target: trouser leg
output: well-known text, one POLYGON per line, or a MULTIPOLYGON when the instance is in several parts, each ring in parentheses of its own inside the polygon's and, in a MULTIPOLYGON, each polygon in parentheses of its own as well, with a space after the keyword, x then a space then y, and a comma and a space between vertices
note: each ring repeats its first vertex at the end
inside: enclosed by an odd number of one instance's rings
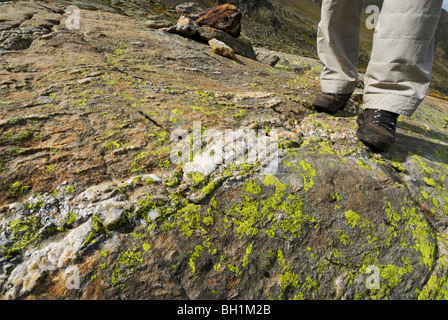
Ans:
POLYGON ((321 16, 321 20, 318 26, 317 47, 319 57, 324 66, 321 75, 321 83, 322 91, 326 93, 341 94, 345 94, 353 92, 356 86, 357 76, 356 62, 358 55, 359 37, 362 7, 362 0, 324 0, 322 4, 321 16))
POLYGON ((366 72, 364 94, 364 108, 385 110, 404 115, 412 115, 427 94, 432 74, 434 47, 434 37, 441 11, 442 0, 384 0, 378 23, 374 35, 371 58, 366 72))

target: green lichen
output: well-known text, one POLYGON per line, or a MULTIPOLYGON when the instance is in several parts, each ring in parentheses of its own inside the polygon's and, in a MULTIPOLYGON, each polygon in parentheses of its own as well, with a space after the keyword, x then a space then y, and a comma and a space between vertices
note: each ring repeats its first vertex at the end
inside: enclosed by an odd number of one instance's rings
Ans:
POLYGON ((99 215, 93 215, 91 219, 92 227, 92 231, 89 232, 84 241, 82 245, 82 248, 84 248, 91 244, 95 243, 98 236, 107 232, 107 228, 104 226, 104 222, 99 215))
POLYGON ((304 172, 305 173, 301 173, 302 178, 303 176, 305 186, 304 187, 305 191, 307 191, 313 187, 314 185, 313 177, 316 177, 316 170, 308 163, 302 160, 302 161, 299 162, 299 165, 303 168, 304 172))
POLYGON ((263 218, 263 214, 258 211, 258 201, 247 198, 240 204, 233 203, 227 214, 232 217, 232 221, 236 226, 236 231, 241 237, 242 235, 255 236, 259 234, 258 224, 263 218))
POLYGON ((38 211, 43 207, 44 203, 40 199, 36 202, 28 203, 23 203, 23 208, 27 210, 31 213, 34 213, 38 211))
POLYGON ((33 244, 37 244, 41 237, 37 232, 37 231, 41 226, 40 218, 34 216, 24 219, 20 219, 14 220, 9 223, 9 227, 11 228, 13 244, 6 246, 2 246, 3 255, 7 258, 11 258, 15 256, 20 253, 23 249, 29 245, 33 244))
POLYGON ((195 260, 197 260, 200 256, 201 253, 204 249, 205 248, 201 245, 197 245, 193 251, 191 252, 190 253, 189 266, 194 276, 197 277, 196 271, 195 260))
POLYGON ((261 186, 257 186, 254 182, 247 182, 242 189, 248 191, 240 197, 240 202, 232 204, 228 210, 228 216, 232 217, 232 222, 235 224, 237 233, 241 236, 255 236, 259 235, 260 231, 266 232, 269 237, 279 236, 284 237, 300 237, 302 223, 307 222, 317 224, 314 218, 302 211, 303 203, 302 198, 298 195, 287 194, 288 190, 290 186, 282 183, 275 177, 271 175, 266 175, 262 183, 264 187, 275 187, 275 191, 272 192, 270 197, 263 199, 258 198, 262 191, 261 186), (283 212, 282 219, 278 219, 274 218, 276 212, 283 212))
MULTIPOLYGON (((448 256, 444 255, 440 255, 437 261, 436 266, 431 276, 422 289, 422 290, 417 289, 416 294, 419 300, 448 300, 448 256)), ((441 234, 437 236, 438 243, 443 247, 446 247, 448 244, 448 236, 444 234, 441 234)))
POLYGON ((393 264, 378 264, 374 265, 379 269, 379 280, 382 280, 377 284, 381 286, 378 288, 372 288, 372 295, 369 297, 374 300, 379 299, 387 299, 390 295, 393 288, 398 286, 403 280, 405 275, 413 271, 413 269, 409 262, 409 258, 405 259, 404 267, 399 267, 393 264))
POLYGON ((229 270, 235 274, 235 276, 238 276, 240 273, 239 267, 236 265, 231 264, 233 263, 228 263, 227 266, 229 270))
POLYGON ((287 165, 296 169, 300 175, 304 180, 304 190, 307 191, 313 187, 315 183, 314 182, 313 177, 317 176, 316 170, 310 164, 303 160, 302 160, 297 163, 291 162, 285 160, 282 162, 287 165))
POLYGON ((419 300, 448 300, 448 282, 446 277, 440 278, 436 275, 432 275, 425 286, 421 292, 417 291, 417 295, 419 300))
POLYGON ((166 186, 172 188, 178 186, 180 182, 179 179, 180 178, 174 177, 170 180, 166 181, 166 186))
POLYGON ((344 246, 348 244, 352 244, 353 242, 349 235, 345 234, 342 230, 336 230, 335 233, 338 238, 340 241, 344 246))
POLYGON ((130 249, 126 251, 119 254, 118 261, 119 264, 124 266, 132 271, 134 270, 135 266, 143 262, 143 260, 141 257, 141 252, 136 252, 130 249))
POLYGON ((424 177, 424 181, 426 182, 428 186, 437 187, 438 187, 438 186, 434 179, 432 178, 430 178, 424 177))
POLYGON ((214 220, 212 216, 206 216, 208 217, 204 217, 203 220, 204 225, 209 226, 213 225, 214 224, 214 220))
POLYGON ((9 192, 13 197, 18 197, 23 196, 27 193, 30 188, 30 187, 25 185, 23 184, 25 183, 18 181, 10 185, 9 192))
POLYGON ((364 163, 363 161, 358 159, 357 162, 358 166, 360 166, 360 167, 368 170, 372 170, 372 169, 369 165, 364 163))
POLYGON ((435 197, 434 196, 431 200, 434 207, 439 208, 440 208, 440 204, 439 200, 435 197))
POLYGON ((391 163, 392 167, 396 169, 396 170, 400 172, 404 172, 405 171, 405 167, 400 163, 396 161, 391 161, 391 163))
POLYGON ((103 147, 111 152, 114 150, 119 148, 122 147, 123 144, 117 141, 108 141, 103 144, 103 147))
POLYGON ((171 229, 176 228, 183 234, 188 237, 192 235, 195 230, 199 230, 204 235, 208 234, 205 228, 206 226, 203 222, 203 218, 200 211, 201 205, 190 203, 185 204, 181 204, 181 208, 176 208, 171 212, 169 214, 165 214, 166 216, 170 215, 170 219, 166 219, 162 221, 161 227, 163 231, 167 231, 171 229))
POLYGON ((73 194, 75 192, 75 188, 72 184, 71 186, 66 187, 65 186, 64 191, 69 194, 73 194))
POLYGON ((182 180, 183 173, 182 170, 177 170, 172 176, 170 180, 169 178, 166 182, 166 186, 172 188, 178 186, 182 180))
POLYGON ((405 221, 407 229, 411 232, 415 240, 412 248, 417 251, 421 253, 420 262, 429 269, 431 269, 434 262, 434 255, 436 250, 434 242, 434 236, 431 229, 426 220, 426 219, 416 212, 416 207, 409 208, 401 207, 401 215, 405 221))
POLYGON ((61 221, 61 226, 57 228, 60 231, 64 231, 66 227, 67 227, 73 224, 74 221, 76 220, 77 216, 75 212, 71 212, 66 215, 65 215, 61 221))
MULTIPOLYGON (((275 185, 276 190, 272 197, 269 198, 260 202, 250 191, 248 196, 244 196, 244 201, 239 205, 233 204, 229 211, 229 215, 234 216, 233 221, 236 225, 237 233, 241 235, 251 235, 253 236, 258 235, 260 230, 259 224, 272 219, 273 211, 278 209, 285 190, 287 186, 283 184, 271 175, 266 175, 262 183, 266 186, 275 185), (261 203, 262 207, 260 211, 259 204, 261 203)), ((258 189, 250 183, 245 186, 251 191, 256 193, 258 189)))
POLYGON ((244 256, 242 260, 242 267, 244 268, 248 266, 249 262, 249 256, 252 252, 253 243, 250 243, 245 246, 245 250, 246 254, 244 256))
POLYGON ((277 260, 280 266, 286 271, 288 271, 290 268, 291 267, 287 265, 285 260, 283 251, 280 249, 278 249, 277 252, 277 260))
POLYGON ((135 250, 129 249, 119 254, 116 262, 115 263, 115 267, 111 275, 110 285, 115 286, 119 286, 121 290, 125 288, 125 281, 134 271, 137 266, 143 263, 142 252, 135 250))
POLYGON ((345 212, 345 216, 348 222, 352 227, 356 226, 361 219, 361 217, 355 212, 351 210, 349 210, 345 212))
POLYGON ((212 193, 215 189, 217 185, 211 180, 207 183, 207 184, 202 190, 202 192, 206 195, 208 195, 212 193))
POLYGON ((205 179, 204 175, 198 172, 192 172, 188 174, 188 177, 190 177, 194 183, 194 185, 198 185, 202 183, 205 179))
POLYGON ((149 157, 151 154, 147 151, 143 151, 135 155, 134 160, 134 161, 131 166, 130 171, 132 173, 134 173, 140 171, 144 169, 144 167, 141 163, 144 159, 149 157))
POLYGON ((417 155, 414 154, 412 157, 412 161, 417 164, 421 172, 426 174, 429 175, 433 174, 435 172, 434 169, 428 166, 421 156, 417 155))
POLYGON ((402 275, 406 273, 406 269, 404 268, 400 268, 394 265, 390 264, 387 265, 381 266, 380 267, 380 276, 387 282, 387 286, 390 288, 397 286, 402 280, 402 275))
POLYGON ((429 194, 425 190, 421 190, 420 192, 423 197, 425 200, 429 200, 430 198, 429 194))
POLYGON ((340 205, 338 203, 341 199, 337 191, 336 193, 332 194, 330 194, 330 198, 334 201, 336 202, 334 206, 334 210, 338 210, 341 209, 340 205))
POLYGON ((249 180, 251 181, 246 182, 243 186, 243 190, 255 196, 256 196, 260 193, 261 189, 262 188, 255 183, 256 182, 249 180))
POLYGON ((285 273, 279 275, 280 279, 281 288, 284 293, 288 287, 292 287, 291 286, 298 289, 299 285, 300 278, 298 274, 290 271, 286 271, 285 273))

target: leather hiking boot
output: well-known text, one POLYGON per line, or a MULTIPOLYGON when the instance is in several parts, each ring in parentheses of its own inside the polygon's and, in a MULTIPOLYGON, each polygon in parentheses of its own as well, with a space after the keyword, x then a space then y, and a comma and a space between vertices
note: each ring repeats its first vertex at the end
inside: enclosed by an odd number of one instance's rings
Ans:
POLYGON ((317 112, 324 112, 329 114, 333 114, 344 109, 346 105, 352 94, 353 93, 345 94, 337 94, 319 93, 313 102, 313 106, 317 112))
POLYGON ((388 150, 395 140, 395 135, 397 120, 399 115, 398 114, 383 110, 371 109, 366 109, 357 117, 358 129, 356 133, 359 139, 366 145, 372 149, 383 152, 388 150))

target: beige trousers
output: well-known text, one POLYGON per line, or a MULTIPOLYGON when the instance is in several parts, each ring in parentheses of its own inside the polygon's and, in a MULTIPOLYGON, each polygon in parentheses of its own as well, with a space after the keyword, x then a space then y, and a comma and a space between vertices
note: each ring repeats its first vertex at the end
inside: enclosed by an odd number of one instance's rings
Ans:
MULTIPOLYGON (((364 90, 364 109, 381 109, 409 116, 413 114, 426 95, 430 84, 432 72, 434 51, 434 36, 440 15, 443 0, 384 0, 374 35, 372 53, 365 77, 364 90)), ((362 0, 323 0, 321 18, 318 28, 317 46, 319 57, 324 65, 321 76, 322 92, 343 94, 353 92, 357 79, 356 61, 358 53, 362 7, 362 0)))

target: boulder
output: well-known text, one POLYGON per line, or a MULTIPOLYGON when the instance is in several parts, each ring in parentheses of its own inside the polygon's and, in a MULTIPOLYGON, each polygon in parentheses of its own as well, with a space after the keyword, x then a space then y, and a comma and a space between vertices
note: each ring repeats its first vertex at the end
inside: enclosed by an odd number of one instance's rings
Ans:
POLYGON ((200 13, 196 21, 200 26, 207 26, 224 31, 236 38, 240 36, 241 30, 241 21, 242 15, 238 8, 231 4, 225 4, 207 9, 200 13))

